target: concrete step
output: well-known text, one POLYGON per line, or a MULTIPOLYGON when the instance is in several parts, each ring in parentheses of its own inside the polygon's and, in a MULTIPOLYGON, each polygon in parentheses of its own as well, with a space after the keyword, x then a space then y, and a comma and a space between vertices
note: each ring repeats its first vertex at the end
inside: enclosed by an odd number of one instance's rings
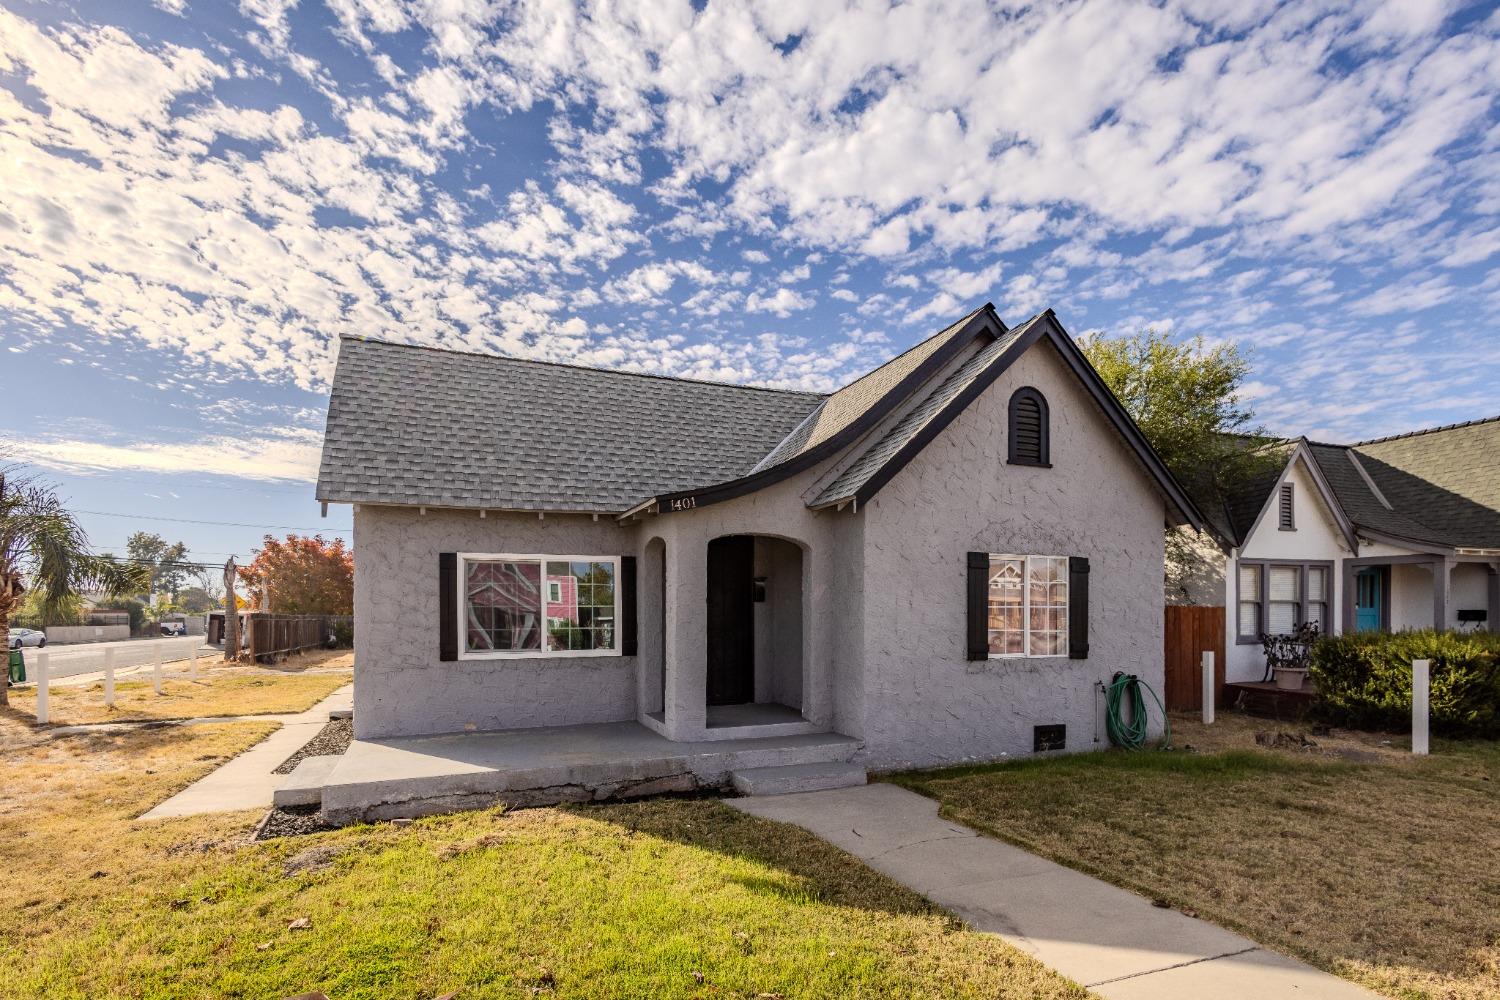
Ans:
POLYGON ((755 768, 732 771, 731 780, 734 788, 743 795, 754 796, 775 795, 851 787, 865 784, 867 780, 866 769, 859 765, 841 762, 827 762, 755 768))
POLYGON ((323 755, 303 758, 273 793, 273 805, 277 807, 312 805, 321 804, 323 789, 331 772, 342 757, 336 755, 323 755))

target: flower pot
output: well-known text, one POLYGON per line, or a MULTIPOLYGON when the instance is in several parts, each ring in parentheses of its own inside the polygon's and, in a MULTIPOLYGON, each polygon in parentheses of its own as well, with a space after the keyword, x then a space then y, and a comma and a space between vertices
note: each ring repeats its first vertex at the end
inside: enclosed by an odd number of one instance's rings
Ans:
POLYGON ((1294 667, 1277 667, 1272 669, 1276 687, 1283 690, 1301 690, 1304 685, 1305 678, 1308 672, 1306 668, 1294 667))

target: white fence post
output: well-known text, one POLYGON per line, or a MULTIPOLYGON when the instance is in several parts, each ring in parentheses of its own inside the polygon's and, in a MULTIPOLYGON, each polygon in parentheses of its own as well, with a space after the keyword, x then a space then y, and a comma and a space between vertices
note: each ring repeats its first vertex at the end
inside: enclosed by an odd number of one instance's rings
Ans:
POLYGON ((45 649, 39 650, 36 659, 36 681, 37 685, 36 706, 36 723, 41 726, 49 723, 49 680, 50 652, 45 649))
POLYGON ((105 650, 104 681, 104 697, 106 707, 113 707, 115 700, 115 648, 111 647, 105 650))
POLYGON ((1211 651, 1203 651, 1201 655, 1202 675, 1202 723, 1207 724, 1213 724, 1215 720, 1215 697, 1216 693, 1215 660, 1215 653, 1211 651))
POLYGON ((1416 755, 1428 755, 1429 749, 1430 659, 1415 659, 1412 664, 1413 672, 1412 699, 1412 752, 1416 755))
POLYGON ((156 695, 161 696, 162 692, 162 639, 157 639, 152 642, 153 650, 153 686, 156 695))

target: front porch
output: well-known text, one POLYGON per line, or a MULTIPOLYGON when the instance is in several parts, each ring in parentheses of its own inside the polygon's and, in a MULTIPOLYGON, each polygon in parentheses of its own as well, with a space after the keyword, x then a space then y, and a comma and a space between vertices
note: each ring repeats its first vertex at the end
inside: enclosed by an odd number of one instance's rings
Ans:
MULTIPOLYGON (((483 808, 502 802, 517 807, 729 788, 733 774, 754 769, 847 763, 862 747, 861 741, 834 732, 677 742, 632 721, 373 740, 355 740, 321 783, 320 798, 323 817, 337 825, 483 808)), ((845 784, 863 780, 863 771, 851 765, 842 777, 845 784)))
POLYGON ((1491 556, 1416 552, 1351 558, 1343 560, 1343 592, 1345 596, 1342 619, 1343 631, 1464 630, 1482 629, 1494 631, 1500 624, 1500 563, 1491 556))

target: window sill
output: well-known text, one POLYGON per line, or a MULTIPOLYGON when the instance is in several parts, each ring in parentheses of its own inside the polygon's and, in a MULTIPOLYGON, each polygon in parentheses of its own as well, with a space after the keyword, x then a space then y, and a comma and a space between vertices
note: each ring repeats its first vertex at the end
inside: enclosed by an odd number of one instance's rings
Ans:
POLYGON ((1034 462, 1015 460, 1008 460, 1007 465, 1023 466, 1047 469, 1053 468, 1051 462, 1034 462))
POLYGON ((1067 651, 1061 653, 1045 654, 991 654, 987 655, 987 660, 1004 660, 1011 661, 1057 659, 1070 659, 1067 651))
POLYGON ((459 654, 458 661, 518 661, 552 659, 594 658, 617 658, 624 655, 618 650, 564 650, 554 651, 539 650, 533 651, 463 652, 459 654))

